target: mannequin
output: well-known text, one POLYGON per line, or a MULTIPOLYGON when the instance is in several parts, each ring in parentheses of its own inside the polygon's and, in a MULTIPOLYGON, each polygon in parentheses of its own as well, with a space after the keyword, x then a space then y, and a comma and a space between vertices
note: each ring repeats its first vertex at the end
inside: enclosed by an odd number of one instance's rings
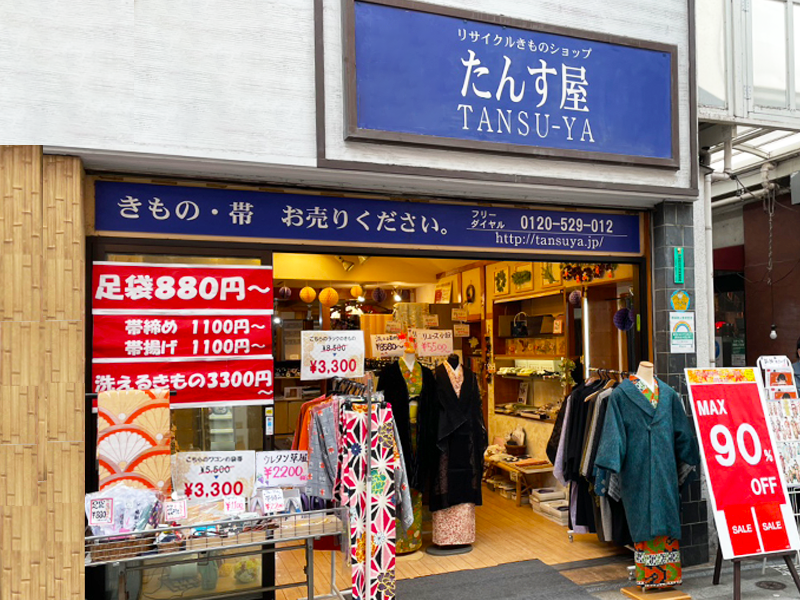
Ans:
POLYGON ((679 487, 692 477, 699 462, 698 444, 679 395, 668 385, 654 376, 652 362, 641 362, 635 376, 621 381, 608 400, 601 440, 594 466, 619 474, 621 497, 635 549, 637 584, 644 589, 670 587, 681 583, 679 541, 681 536, 679 487))
POLYGON ((461 365, 458 355, 452 354, 436 369, 437 397, 433 404, 420 404, 420 451, 421 479, 427 485, 429 492, 429 506, 433 515, 433 545, 426 550, 432 554, 452 554, 469 552, 475 539, 475 506, 482 504, 481 485, 483 454, 486 447, 486 431, 483 421, 480 390, 476 375, 465 365, 461 365))
POLYGON ((654 367, 653 363, 648 361, 641 361, 635 375, 640 379, 652 390, 653 390, 655 386, 654 367))
POLYGON ((404 455, 409 482, 412 489, 411 494, 414 516, 414 523, 406 530, 398 520, 397 527, 396 554, 405 554, 416 551, 421 547, 422 503, 421 484, 418 476, 419 466, 417 413, 419 404, 435 402, 436 394, 436 382, 432 371, 417 361, 415 340, 410 334, 401 334, 400 338, 405 341, 403 355, 395 362, 385 367, 380 374, 377 389, 384 392, 385 399, 392 406, 404 455))

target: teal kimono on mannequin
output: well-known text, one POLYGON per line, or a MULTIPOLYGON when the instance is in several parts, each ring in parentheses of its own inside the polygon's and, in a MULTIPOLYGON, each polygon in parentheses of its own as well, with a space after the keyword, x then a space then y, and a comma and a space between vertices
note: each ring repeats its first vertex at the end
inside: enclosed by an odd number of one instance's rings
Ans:
POLYGON ((683 482, 688 474, 694 471, 699 463, 699 452, 696 439, 678 394, 663 381, 657 380, 659 392, 658 406, 654 408, 641 391, 629 380, 624 380, 614 391, 608 401, 607 411, 595 465, 620 475, 621 495, 633 542, 649 541, 659 536, 667 536, 677 539, 681 536, 679 479, 683 482))

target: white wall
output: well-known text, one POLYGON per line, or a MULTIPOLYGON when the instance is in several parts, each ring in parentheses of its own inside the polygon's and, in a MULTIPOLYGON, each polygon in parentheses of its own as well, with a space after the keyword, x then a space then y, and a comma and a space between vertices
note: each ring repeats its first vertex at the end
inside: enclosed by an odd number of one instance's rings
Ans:
POLYGON ((742 206, 737 206, 726 209, 715 211, 713 217, 713 249, 744 245, 744 237, 743 214, 742 206))
MULTIPOLYGON (((413 184, 411 177, 336 173, 316 168, 314 34, 313 0, 240 0, 236 2, 136 0, 83 0, 77 3, 34 0, 0 3, 0 143, 40 143, 55 152, 81 155, 89 168, 178 174, 410 192, 487 196, 487 184, 456 185, 441 178, 413 184)), ((687 0, 585 0, 581 2, 493 0, 446 0, 443 4, 534 21, 673 44, 679 47, 679 90, 682 167, 677 171, 435 150, 343 141, 342 72, 339 0, 324 0, 327 146, 329 158, 397 165, 564 178, 567 190, 552 187, 552 193, 533 194, 521 184, 489 182, 496 198, 570 202, 569 180, 582 179, 614 184, 689 187, 689 148, 687 0)), ((591 190, 575 200, 613 206, 626 206, 625 195, 591 190)), ((650 206, 663 196, 636 200, 636 206, 650 206)))

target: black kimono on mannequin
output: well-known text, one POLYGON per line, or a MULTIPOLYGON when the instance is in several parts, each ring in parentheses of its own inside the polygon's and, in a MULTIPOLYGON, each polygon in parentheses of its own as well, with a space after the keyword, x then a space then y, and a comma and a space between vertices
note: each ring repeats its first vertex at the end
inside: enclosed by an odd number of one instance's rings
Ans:
MULTIPOLYGON (((418 458, 411 440, 412 426, 410 422, 410 400, 407 386, 398 361, 383 368, 379 376, 377 391, 382 391, 387 402, 391 405, 400 441, 404 455, 406 471, 408 476, 410 486, 414 489, 422 490, 422 482, 418 477, 418 458)), ((422 375, 422 391, 418 399, 418 407, 436 402, 436 383, 432 370, 420 364, 422 375)))
POLYGON ((435 372, 437 394, 435 399, 426 398, 424 403, 420 401, 419 424, 419 448, 420 482, 424 482, 429 492, 428 504, 431 511, 437 511, 466 503, 482 505, 481 484, 483 464, 483 454, 487 446, 487 433, 483 419, 480 390, 477 378, 467 366, 462 366, 464 378, 459 397, 457 396, 444 365, 440 365, 435 372))

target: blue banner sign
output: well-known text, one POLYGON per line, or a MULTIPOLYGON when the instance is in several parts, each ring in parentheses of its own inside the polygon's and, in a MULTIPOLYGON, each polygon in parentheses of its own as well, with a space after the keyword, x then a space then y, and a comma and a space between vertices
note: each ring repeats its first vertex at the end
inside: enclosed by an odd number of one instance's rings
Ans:
POLYGON ((498 23, 503 17, 488 17, 483 21, 472 12, 458 18, 456 10, 397 0, 352 1, 349 6, 352 60, 348 60, 348 134, 351 139, 365 138, 389 141, 674 167, 678 167, 676 85, 674 80, 676 47, 576 32, 569 35, 551 33, 555 28, 518 27, 498 23))
POLYGON ((633 214, 488 207, 339 197, 132 183, 98 180, 95 185, 95 229, 100 232, 121 232, 151 234, 218 236, 294 242, 368 246, 409 246, 422 249, 476 249, 494 251, 525 251, 542 253, 611 254, 640 255, 640 216, 633 214))

